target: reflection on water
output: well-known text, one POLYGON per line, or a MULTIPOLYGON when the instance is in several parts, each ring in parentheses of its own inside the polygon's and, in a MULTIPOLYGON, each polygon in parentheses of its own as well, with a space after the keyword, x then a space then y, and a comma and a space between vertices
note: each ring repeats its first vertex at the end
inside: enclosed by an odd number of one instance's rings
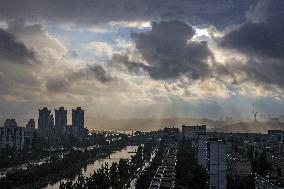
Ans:
MULTIPOLYGON (((118 162, 121 158, 126 159, 126 158, 130 158, 130 156, 134 154, 130 153, 128 153, 137 150, 138 146, 127 146, 127 147, 119 151, 112 153, 109 158, 108 157, 106 158, 97 160, 90 164, 89 164, 84 168, 82 168, 82 175, 85 176, 91 176, 89 175, 93 174, 94 170, 96 170, 102 166, 103 164, 107 163, 110 165, 114 162, 118 162)), ((58 189, 60 184, 60 181, 57 182, 53 184, 49 184, 48 186, 44 187, 44 189, 58 189)), ((62 179, 61 182, 66 182, 66 179, 62 179)), ((78 176, 77 175, 73 181, 77 180, 78 176)))

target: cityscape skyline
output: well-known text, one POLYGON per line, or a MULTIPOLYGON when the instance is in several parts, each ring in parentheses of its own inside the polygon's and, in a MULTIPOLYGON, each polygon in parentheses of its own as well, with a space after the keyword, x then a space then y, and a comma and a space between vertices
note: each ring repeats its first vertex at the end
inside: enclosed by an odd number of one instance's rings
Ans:
POLYGON ((43 107, 42 109, 38 109, 38 115, 34 117, 31 117, 27 120, 20 120, 14 117, 8 117, 4 118, 0 127, 3 127, 5 122, 9 119, 17 120, 20 126, 27 125, 27 128, 35 128, 39 129, 39 133, 56 133, 71 135, 76 137, 80 137, 85 128, 92 130, 135 131, 139 130, 142 131, 162 129, 165 125, 174 127, 179 125, 183 125, 188 123, 195 124, 203 124, 208 125, 208 129, 211 131, 225 132, 258 133, 266 133, 267 130, 280 129, 284 126, 284 115, 273 116, 269 114, 263 114, 254 110, 244 119, 237 118, 226 115, 217 119, 186 117, 167 117, 133 118, 124 118, 116 119, 108 117, 102 117, 92 118, 90 123, 88 119, 86 119, 85 112, 81 107, 74 108, 68 110, 61 106, 61 107, 53 109, 53 110, 47 107, 43 107))
POLYGON ((284 0, 0 0, 0 189, 22 188, 35 189, 240 189, 284 189, 284 0))

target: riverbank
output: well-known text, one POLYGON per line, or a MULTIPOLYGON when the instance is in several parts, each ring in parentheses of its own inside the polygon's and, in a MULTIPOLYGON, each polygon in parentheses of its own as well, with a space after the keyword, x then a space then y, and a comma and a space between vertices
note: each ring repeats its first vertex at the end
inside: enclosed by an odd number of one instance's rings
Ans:
MULTIPOLYGON (((110 165, 115 162, 119 162, 120 159, 127 159, 131 157, 132 153, 129 153, 137 150, 138 146, 126 146, 126 147, 113 153, 108 156, 104 157, 106 158, 101 158, 94 161, 81 169, 81 175, 85 177, 89 177, 90 176, 96 171, 100 168, 107 163, 108 164, 110 165)), ((60 185, 60 182, 67 182, 67 179, 66 179, 62 179, 62 180, 55 182, 57 183, 49 184, 41 189, 58 189, 60 185)), ((79 175, 76 176, 76 177, 72 179, 68 179, 69 180, 73 182, 77 181, 79 175)))
POLYGON ((158 142, 157 138, 153 139, 154 138, 149 138, 146 140, 144 145, 140 145, 136 150, 130 151, 132 155, 127 155, 131 158, 120 158, 118 162, 112 162, 111 164, 107 163, 102 165, 99 169, 95 171, 89 176, 80 176, 76 182, 72 181, 68 181, 60 184, 60 189, 66 189, 89 188, 130 188, 130 182, 137 177, 137 172, 145 167, 145 163, 150 161, 153 150, 157 147, 158 142))
POLYGON ((103 157, 100 155, 104 154, 107 156, 114 152, 122 149, 128 145, 129 141, 121 140, 89 151, 83 152, 79 150, 73 150, 66 154, 62 159, 55 157, 50 162, 40 165, 29 165, 27 170, 19 170, 13 173, 8 173, 5 178, 0 179, 0 186, 7 186, 7 188, 19 187, 22 188, 42 188, 46 186, 50 183, 54 183, 60 180, 65 179, 71 179, 80 173, 82 167, 86 166, 89 162, 103 157))

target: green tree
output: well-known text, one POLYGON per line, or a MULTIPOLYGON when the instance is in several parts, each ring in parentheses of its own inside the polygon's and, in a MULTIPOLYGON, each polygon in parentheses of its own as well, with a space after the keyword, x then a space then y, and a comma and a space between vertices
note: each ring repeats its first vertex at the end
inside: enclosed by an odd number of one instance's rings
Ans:
POLYGON ((129 167, 127 160, 128 159, 120 159, 118 166, 119 177, 121 181, 122 179, 123 181, 123 179, 128 177, 129 167))
POLYGON ((207 175, 206 170, 199 166, 197 161, 195 158, 195 152, 190 141, 188 140, 182 140, 179 144, 178 154, 177 155, 176 176, 176 184, 178 188, 182 188, 203 189, 207 189, 207 185, 206 181, 207 179, 207 175))
POLYGON ((111 186, 114 186, 112 187, 116 186, 119 180, 118 167, 117 163, 115 162, 113 163, 112 164, 110 168, 109 175, 110 173, 110 182, 111 186))
POLYGON ((252 171, 258 174, 259 175, 264 177, 270 172, 272 167, 271 166, 267 158, 267 153, 264 151, 262 151, 256 159, 252 160, 252 171))

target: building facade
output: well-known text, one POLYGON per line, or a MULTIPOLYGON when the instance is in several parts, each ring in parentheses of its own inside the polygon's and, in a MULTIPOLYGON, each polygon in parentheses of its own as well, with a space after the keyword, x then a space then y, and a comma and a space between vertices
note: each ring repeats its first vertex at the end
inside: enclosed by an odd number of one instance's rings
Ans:
POLYGON ((282 130, 268 130, 268 142, 271 143, 283 143, 284 141, 284 131, 282 130))
POLYGON ((35 121, 34 119, 30 119, 26 126, 25 131, 25 144, 26 146, 30 146, 31 147, 35 132, 35 121))
POLYGON ((24 146, 24 128, 18 126, 16 121, 14 120, 16 119, 7 119, 4 124, 4 127, 0 127, 0 148, 7 148, 5 147, 13 148, 17 150, 22 150, 24 146))
POLYGON ((183 136, 185 139, 189 139, 191 140, 198 137, 200 135, 206 134, 206 125, 196 126, 190 126, 182 125, 182 130, 183 136))
POLYGON ((168 138, 167 139, 167 140, 171 140, 176 141, 180 139, 180 137, 179 128, 171 127, 165 127, 164 130, 164 137, 168 138))
POLYGON ((53 128, 54 123, 52 123, 53 114, 52 116, 51 111, 52 110, 48 110, 47 107, 44 107, 44 108, 40 110, 39 108, 38 112, 39 110, 38 126, 39 133, 40 132, 45 132, 49 130, 52 130, 53 128))
POLYGON ((84 110, 81 109, 81 107, 77 107, 77 109, 72 109, 72 132, 71 132, 74 137, 81 137, 83 135, 84 131, 84 110))
POLYGON ((60 135, 60 134, 64 134, 66 133, 67 121, 67 110, 64 109, 64 107, 60 107, 59 109, 55 109, 55 129, 56 133, 60 135))
POLYGON ((203 135, 199 135, 197 141, 196 150, 196 154, 198 162, 198 164, 202 166, 205 169, 207 169, 207 158, 208 154, 207 149, 207 135, 205 134, 201 134, 203 135))
POLYGON ((209 188, 212 189, 226 189, 227 187, 227 175, 226 150, 226 145, 224 141, 215 139, 210 139, 208 143, 208 166, 209 184, 209 188))

